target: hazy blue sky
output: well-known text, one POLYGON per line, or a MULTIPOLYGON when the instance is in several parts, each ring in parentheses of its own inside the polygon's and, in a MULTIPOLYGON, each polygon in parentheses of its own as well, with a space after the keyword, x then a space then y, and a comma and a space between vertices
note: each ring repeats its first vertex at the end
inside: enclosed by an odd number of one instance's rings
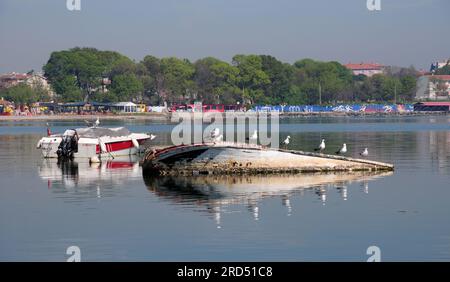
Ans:
POLYGON ((211 55, 229 62, 234 54, 243 53, 269 54, 289 63, 305 57, 322 60, 336 60, 342 63, 367 61, 393 65, 408 66, 412 64, 418 68, 428 68, 432 61, 450 57, 450 0, 381 0, 382 11, 371 12, 366 7, 366 0, 177 0, 81 0, 81 11, 67 11, 66 0, 0 0, 0 72, 40 70, 52 51, 71 48, 77 46, 86 46, 118 51, 136 60, 140 60, 148 53, 159 57, 170 56, 184 57, 193 60, 211 55))

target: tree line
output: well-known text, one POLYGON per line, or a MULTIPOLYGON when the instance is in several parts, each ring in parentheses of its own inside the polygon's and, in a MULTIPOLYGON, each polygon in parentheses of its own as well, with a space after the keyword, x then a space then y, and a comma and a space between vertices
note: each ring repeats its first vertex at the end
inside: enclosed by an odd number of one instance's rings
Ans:
POLYGON ((38 82, 31 83, 33 84, 22 83, 6 88, 0 88, 0 97, 20 105, 26 105, 26 104, 30 105, 38 101, 47 102, 45 101, 50 101, 51 97, 50 97, 48 89, 38 82))
POLYGON ((375 75, 371 77, 353 75, 349 69, 337 62, 323 62, 310 59, 303 59, 291 64, 283 62, 270 55, 235 55, 230 63, 211 57, 202 58, 194 62, 174 57, 160 58, 149 55, 137 62, 117 52, 78 47, 73 49, 53 52, 43 68, 44 73, 57 95, 57 100, 62 102, 81 101, 113 102, 120 101, 144 102, 149 104, 176 103, 190 103, 194 101, 201 101, 205 103, 230 104, 242 103, 247 105, 266 104, 328 104, 343 102, 382 102, 393 101, 404 102, 413 100, 415 93, 417 73, 413 68, 387 68, 384 74, 375 75))

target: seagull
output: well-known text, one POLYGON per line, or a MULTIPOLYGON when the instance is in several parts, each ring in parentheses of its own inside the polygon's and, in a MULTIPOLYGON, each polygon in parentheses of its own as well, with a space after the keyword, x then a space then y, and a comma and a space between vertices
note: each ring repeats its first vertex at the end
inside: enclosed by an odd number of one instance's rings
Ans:
POLYGON ((365 148, 363 152, 360 153, 361 156, 366 157, 369 155, 368 148, 365 148))
POLYGON ((287 146, 290 142, 290 136, 287 136, 285 140, 284 139, 283 143, 287 148, 287 146))
POLYGON ((257 140, 258 138, 258 134, 256 128, 253 133, 249 138, 251 140, 257 140))
POLYGON ((211 130, 211 139, 214 139, 218 137, 220 132, 220 129, 219 128, 215 128, 212 132, 211 130))
POLYGON ((214 141, 217 142, 222 142, 223 140, 223 136, 221 133, 220 135, 216 137, 214 141))
POLYGON ((340 149, 335 153, 338 154, 343 154, 347 152, 347 147, 345 143, 344 143, 341 149, 340 149))
POLYGON ((150 140, 154 140, 157 136, 152 134, 150 134, 150 140))
POLYGON ((99 119, 97 118, 95 122, 87 121, 89 120, 84 120, 84 122, 85 122, 87 126, 92 127, 97 127, 100 123, 99 119))
POLYGON ((314 151, 322 151, 324 150, 326 146, 325 145, 325 139, 322 139, 320 144, 319 147, 314 149, 314 151))

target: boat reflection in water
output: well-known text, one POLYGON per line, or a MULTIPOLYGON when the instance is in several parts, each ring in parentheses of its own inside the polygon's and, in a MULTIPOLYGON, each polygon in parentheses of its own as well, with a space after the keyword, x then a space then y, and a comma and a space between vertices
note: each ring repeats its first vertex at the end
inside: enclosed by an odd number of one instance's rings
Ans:
MULTIPOLYGON (((44 159, 39 167, 39 174, 41 178, 47 182, 47 186, 55 192, 65 193, 70 191, 77 192, 96 191, 96 197, 102 197, 102 190, 109 189, 109 195, 112 196, 113 188, 122 187, 126 181, 132 178, 139 179, 142 174, 137 156, 126 156, 124 157, 117 157, 101 163, 90 163, 84 160, 79 162, 75 161, 58 161, 54 159, 44 159)), ((90 198, 91 195, 84 195, 90 198)), ((84 193, 78 193, 77 196, 84 193)))
MULTIPOLYGON (((338 172, 332 173, 262 175, 233 176, 229 175, 192 176, 188 177, 178 176, 165 176, 152 177, 144 176, 144 181, 147 189, 160 199, 168 200, 170 204, 174 204, 206 213, 215 219, 218 228, 221 228, 221 215, 228 212, 235 206, 245 206, 257 221, 260 217, 260 203, 264 200, 270 198, 279 198, 287 216, 291 216, 293 209, 291 202, 293 196, 313 192, 324 205, 327 201, 327 195, 331 190, 338 191, 342 200, 346 200, 349 192, 347 188, 350 184, 359 183, 365 193, 369 193, 369 182, 378 178, 391 175, 392 172, 377 173, 373 172, 338 172)), ((100 163, 95 163, 71 161, 58 162, 54 159, 46 159, 39 165, 39 176, 46 181, 49 189, 54 193, 70 202, 78 202, 93 198, 116 197, 127 191, 130 186, 129 180, 133 180, 133 186, 142 181, 142 170, 136 157, 130 155, 129 157, 117 158, 100 163)))
POLYGON ((360 183, 364 192, 368 194, 370 181, 393 174, 390 172, 379 173, 361 172, 345 173, 333 173, 285 175, 264 175, 242 176, 231 176, 227 175, 219 176, 164 177, 144 177, 145 184, 150 191, 159 197, 175 203, 196 208, 203 207, 203 211, 210 213, 215 220, 218 228, 221 228, 221 214, 226 211, 227 207, 234 205, 246 205, 253 216, 254 220, 259 220, 260 212, 258 205, 263 199, 279 197, 286 210, 286 215, 290 216, 292 212, 291 197, 298 194, 302 195, 305 191, 314 192, 324 205, 327 200, 327 192, 336 188, 344 201, 348 196, 347 185, 354 183, 360 183))

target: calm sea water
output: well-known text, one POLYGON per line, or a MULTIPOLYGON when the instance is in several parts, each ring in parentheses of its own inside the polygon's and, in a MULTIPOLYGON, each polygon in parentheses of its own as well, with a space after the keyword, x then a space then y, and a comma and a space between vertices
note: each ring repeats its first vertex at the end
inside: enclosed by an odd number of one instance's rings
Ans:
MULTIPOLYGON (((369 246, 379 246, 382 260, 433 261, 450 261, 450 116, 423 116, 418 117, 355 117, 325 118, 313 117, 281 120, 281 136, 291 135, 291 149, 312 150, 325 137, 329 153, 333 152, 343 143, 347 143, 350 155, 356 155, 364 147, 368 146, 371 159, 394 163, 397 169, 392 173, 378 175, 360 174, 340 174, 289 176, 175 178, 144 178, 136 158, 126 158, 93 166, 85 162, 59 164, 53 160, 43 160, 35 146, 41 135, 45 134, 45 122, 0 122, 0 261, 66 261, 66 248, 77 245, 81 250, 81 261, 248 261, 365 261, 368 257, 366 251, 369 246)), ((121 122, 103 122, 104 127, 124 125, 134 132, 151 132, 159 135, 155 141, 159 145, 169 144, 172 125, 130 120, 121 122)), ((54 131, 61 131, 69 127, 85 126, 83 122, 50 122, 54 131)))

